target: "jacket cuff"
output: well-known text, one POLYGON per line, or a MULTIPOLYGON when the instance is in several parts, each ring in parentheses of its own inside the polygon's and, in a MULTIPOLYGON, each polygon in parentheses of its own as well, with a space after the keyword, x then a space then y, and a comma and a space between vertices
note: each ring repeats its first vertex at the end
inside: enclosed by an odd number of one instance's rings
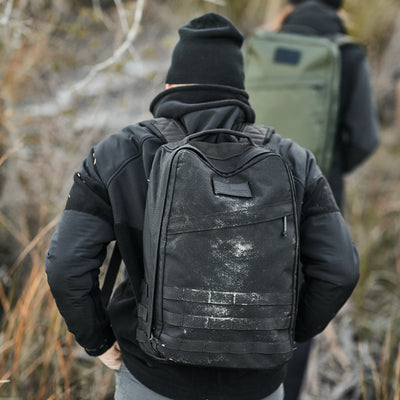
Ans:
POLYGON ((111 348, 114 343, 116 339, 111 327, 110 325, 104 332, 105 337, 103 341, 99 346, 92 348, 87 348, 85 347, 84 349, 88 355, 97 357, 101 355, 106 352, 109 348, 111 348))

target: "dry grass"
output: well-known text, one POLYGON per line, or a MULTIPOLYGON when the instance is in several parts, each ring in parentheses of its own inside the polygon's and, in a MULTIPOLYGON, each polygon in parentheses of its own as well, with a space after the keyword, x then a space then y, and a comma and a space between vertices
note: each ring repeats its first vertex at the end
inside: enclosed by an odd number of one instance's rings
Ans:
POLYGON ((397 165, 400 154, 400 139, 396 127, 383 130, 382 145, 369 161, 347 179, 348 204, 345 216, 349 222, 353 238, 359 248, 361 256, 361 276, 360 281, 350 301, 333 322, 316 340, 309 365, 308 377, 302 400, 316 400, 322 398, 332 400, 394 400, 399 398, 400 338, 400 297, 400 250, 398 238, 400 237, 400 188, 397 184, 400 180, 400 170, 397 165))
POLYGON ((23 293, 11 310, 7 299, 0 295, 6 314, 6 321, 1 338, 2 345, 0 349, 0 392, 2 397, 20 399, 91 399, 95 398, 104 399, 113 389, 112 372, 106 370, 93 360, 87 359, 74 343, 71 334, 67 333, 65 327, 46 284, 42 265, 32 267, 29 277, 25 281, 23 293), (83 381, 88 385, 83 392, 83 381), (86 395, 82 394, 87 391, 86 395))

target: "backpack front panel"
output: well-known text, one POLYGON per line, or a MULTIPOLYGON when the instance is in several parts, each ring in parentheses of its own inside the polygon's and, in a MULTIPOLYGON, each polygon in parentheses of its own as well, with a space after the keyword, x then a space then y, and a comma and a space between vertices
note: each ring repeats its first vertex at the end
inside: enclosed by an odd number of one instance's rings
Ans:
POLYGON ((149 200, 159 204, 148 207, 154 217, 162 209, 162 216, 153 224, 154 232, 148 235, 155 243, 145 258, 154 265, 146 265, 149 298, 144 301, 151 310, 147 327, 152 340, 152 346, 158 357, 182 363, 240 368, 268 368, 285 363, 291 354, 297 279, 297 236, 291 175, 278 155, 262 149, 252 149, 243 156, 224 163, 224 172, 215 167, 222 163, 205 156, 195 148, 183 148, 173 154, 163 151, 169 160, 168 183, 165 187, 164 200, 160 202, 160 184, 155 190, 156 196, 149 194, 149 200), (157 228, 161 234, 157 240, 157 228), (154 257, 155 247, 158 254, 154 257))

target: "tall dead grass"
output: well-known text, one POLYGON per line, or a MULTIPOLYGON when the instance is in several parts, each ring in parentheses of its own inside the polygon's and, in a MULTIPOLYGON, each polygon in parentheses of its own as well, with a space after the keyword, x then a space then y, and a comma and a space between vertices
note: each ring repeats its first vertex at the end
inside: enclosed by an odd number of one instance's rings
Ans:
MULTIPOLYGON (((49 236, 58 221, 58 216, 49 221, 46 225, 39 227, 35 235, 31 236, 31 228, 22 227, 2 213, 0 213, 0 227, 19 243, 21 251, 8 271, 8 277, 12 284, 5 286, 0 280, 0 305, 3 312, 0 333, 0 397, 10 399, 106 399, 107 393, 112 392, 113 378, 112 374, 84 355, 74 342, 72 335, 68 333, 49 290, 44 273, 44 258, 48 243, 49 236), (82 390, 81 383, 85 379, 88 386, 86 394, 82 390), (102 373, 94 373, 94 369, 100 370, 102 373)), ((1 158, 3 164, 22 150, 19 145, 15 148, 9 149, 1 158)))
POLYGON ((362 372, 365 380, 363 384, 371 388, 376 400, 392 400, 399 396, 399 381, 398 370, 400 366, 399 350, 400 342, 400 296, 400 246, 399 242, 400 232, 400 186, 395 183, 400 181, 400 171, 397 167, 400 154, 399 128, 393 127, 382 130, 382 145, 367 164, 349 178, 349 194, 348 215, 354 239, 359 247, 361 255, 361 277, 360 282, 353 296, 352 311, 353 323, 360 354, 362 372))
POLYGON ((12 308, 4 292, 0 288, 0 296, 2 305, 5 311, 5 321, 1 336, 0 359, 0 396, 12 399, 104 399, 113 391, 113 374, 93 360, 86 357, 75 344, 71 334, 66 331, 65 325, 61 318, 46 284, 42 264, 33 266, 23 285, 22 293, 12 308))

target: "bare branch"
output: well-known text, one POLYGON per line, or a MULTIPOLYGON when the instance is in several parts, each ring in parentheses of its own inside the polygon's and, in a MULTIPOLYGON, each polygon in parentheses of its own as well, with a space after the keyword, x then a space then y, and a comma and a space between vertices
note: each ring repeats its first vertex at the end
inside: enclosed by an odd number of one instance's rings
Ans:
POLYGON ((17 140, 14 146, 14 147, 11 148, 7 150, 7 152, 0 157, 0 168, 10 156, 12 154, 16 152, 22 148, 23 146, 23 144, 21 140, 17 140))
POLYGON ((0 20, 0 25, 7 25, 7 22, 8 24, 12 12, 13 4, 13 0, 8 0, 5 8, 4 13, 0 20))
POLYGON ((109 18, 104 14, 99 0, 92 0, 92 5, 95 13, 104 24, 107 28, 111 30, 112 26, 112 25, 109 18))
POLYGON ((82 90, 98 73, 114 64, 121 59, 124 54, 128 51, 133 42, 136 38, 139 31, 141 21, 145 4, 145 0, 138 0, 135 13, 134 21, 127 35, 125 40, 115 51, 113 55, 104 61, 93 66, 89 73, 84 79, 77 83, 72 86, 71 92, 74 92, 82 90))
POLYGON ((121 0, 114 0, 114 2, 116 6, 119 17, 120 20, 123 33, 126 35, 129 33, 129 26, 126 12, 121 0))
POLYGON ((60 215, 57 215, 57 216, 38 232, 36 236, 31 240, 21 253, 10 269, 12 273, 15 269, 25 258, 40 242, 46 234, 54 228, 57 224, 60 218, 60 215))

